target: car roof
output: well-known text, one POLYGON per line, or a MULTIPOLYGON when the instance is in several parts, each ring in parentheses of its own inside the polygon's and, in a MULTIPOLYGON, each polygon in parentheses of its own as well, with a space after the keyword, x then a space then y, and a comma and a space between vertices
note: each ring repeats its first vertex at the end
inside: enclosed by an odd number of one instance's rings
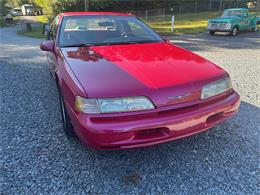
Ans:
POLYGON ((112 12, 66 12, 59 14, 62 16, 72 16, 87 15, 105 15, 110 16, 108 15, 113 16, 130 16, 133 14, 128 13, 112 12))
POLYGON ((230 9, 225 9, 228 10, 232 10, 237 11, 235 10, 240 11, 238 10, 248 11, 248 9, 246 8, 232 8, 230 9))

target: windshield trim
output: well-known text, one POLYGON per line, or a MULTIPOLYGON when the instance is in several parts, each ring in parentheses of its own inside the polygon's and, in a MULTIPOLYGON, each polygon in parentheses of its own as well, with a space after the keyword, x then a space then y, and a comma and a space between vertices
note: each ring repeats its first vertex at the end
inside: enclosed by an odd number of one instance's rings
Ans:
POLYGON ((142 44, 151 43, 164 42, 164 39, 148 25, 142 21, 142 20, 137 17, 132 15, 126 16, 116 16, 98 15, 78 15, 74 16, 63 16, 58 29, 57 38, 56 36, 57 42, 57 46, 60 47, 73 47, 75 46, 73 45, 62 45, 60 42, 60 40, 62 29, 61 29, 66 18, 80 17, 84 17, 88 16, 92 17, 94 16, 107 17, 129 17, 134 18, 138 21, 145 27, 154 34, 152 36, 156 39, 154 40, 141 40, 125 42, 111 43, 113 42, 107 43, 106 42, 100 43, 87 43, 77 44, 81 46, 76 46, 74 47, 92 46, 105 46, 110 44, 111 45, 117 45, 136 44, 142 44), (134 42, 139 42, 137 43, 132 43, 134 42))
POLYGON ((85 43, 73 45, 61 45, 59 46, 63 48, 70 47, 88 47, 99 46, 103 46, 120 45, 124 45, 141 44, 158 43, 163 42, 163 40, 142 40, 138 41, 134 41, 118 42, 111 42, 95 43, 85 43))

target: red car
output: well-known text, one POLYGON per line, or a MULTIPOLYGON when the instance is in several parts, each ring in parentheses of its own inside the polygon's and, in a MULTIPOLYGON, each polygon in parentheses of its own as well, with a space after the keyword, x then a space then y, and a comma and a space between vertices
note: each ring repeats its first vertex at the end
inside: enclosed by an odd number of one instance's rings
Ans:
POLYGON ((71 12, 58 15, 53 22, 47 40, 42 42, 40 48, 47 52, 48 60, 51 65, 51 72, 56 81, 59 90, 61 111, 65 133, 69 136, 76 136, 84 143, 96 149, 126 149, 138 147, 145 147, 170 141, 189 136, 203 131, 231 117, 239 110, 240 98, 237 92, 233 89, 228 73, 218 66, 191 52, 170 43, 162 38, 137 18, 130 14, 99 12, 71 12))

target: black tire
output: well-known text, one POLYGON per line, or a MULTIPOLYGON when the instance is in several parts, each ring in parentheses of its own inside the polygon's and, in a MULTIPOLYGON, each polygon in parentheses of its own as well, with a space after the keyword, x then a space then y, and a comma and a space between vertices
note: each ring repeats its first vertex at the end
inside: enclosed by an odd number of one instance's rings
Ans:
POLYGON ((65 105, 64 100, 59 88, 58 87, 59 91, 59 97, 60 103, 61 115, 62 119, 63 127, 65 133, 68 138, 77 137, 73 128, 72 123, 71 125, 71 120, 67 112, 65 105))
POLYGON ((230 33, 231 36, 236 36, 238 34, 239 30, 240 29, 236 26, 235 26, 230 33))
POLYGON ((215 33, 215 31, 209 31, 210 36, 211 35, 214 35, 215 33))
POLYGON ((257 32, 258 31, 258 27, 256 26, 257 27, 253 28, 252 29, 253 32, 257 32))

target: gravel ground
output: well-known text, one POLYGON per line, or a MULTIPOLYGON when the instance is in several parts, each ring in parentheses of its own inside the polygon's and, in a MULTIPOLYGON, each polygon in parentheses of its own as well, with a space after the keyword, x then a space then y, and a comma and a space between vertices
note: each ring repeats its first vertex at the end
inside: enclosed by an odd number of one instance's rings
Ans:
POLYGON ((40 40, 22 37, 15 34, 15 28, 0 29, 0 110, 1 123, 0 128, 0 194, 88 194, 135 194, 139 193, 158 194, 259 194, 259 142, 260 120, 260 89, 259 85, 260 65, 260 33, 243 33, 235 37, 216 36, 212 37, 205 34, 194 36, 173 37, 174 42, 207 58, 226 69, 231 75, 234 87, 240 92, 242 98, 241 111, 232 119, 204 133, 184 139, 151 148, 122 151, 95 151, 84 147, 77 140, 68 140, 63 133, 59 109, 57 89, 49 74, 44 53, 39 50, 39 44, 40 40))

